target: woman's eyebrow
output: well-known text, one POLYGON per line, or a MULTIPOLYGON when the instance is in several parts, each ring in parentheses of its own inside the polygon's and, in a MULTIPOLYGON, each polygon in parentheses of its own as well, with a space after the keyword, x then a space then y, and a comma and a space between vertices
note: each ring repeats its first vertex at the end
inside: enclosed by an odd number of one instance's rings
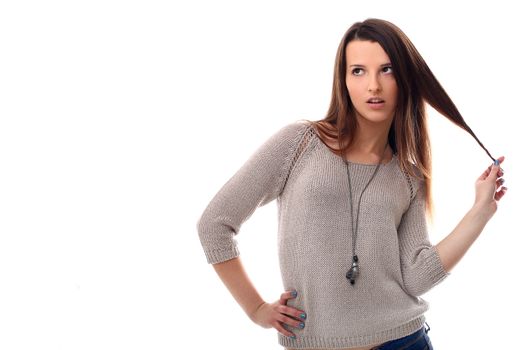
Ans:
MULTIPOLYGON (((350 65, 348 66, 350 67, 354 67, 352 66, 359 67, 366 67, 365 65, 359 64, 352 64, 350 65)), ((385 63, 381 65, 380 66, 380 67, 389 66, 391 66, 391 63, 385 63)))

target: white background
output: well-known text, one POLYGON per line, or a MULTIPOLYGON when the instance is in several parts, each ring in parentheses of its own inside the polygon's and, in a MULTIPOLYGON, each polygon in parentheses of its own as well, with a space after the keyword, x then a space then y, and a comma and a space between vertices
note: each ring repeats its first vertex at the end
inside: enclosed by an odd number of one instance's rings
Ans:
MULTIPOLYGON (((409 36, 475 132, 495 156, 505 155, 505 179, 509 190, 493 219, 448 279, 423 297, 431 303, 427 318, 432 329, 429 333, 436 349, 513 349, 522 332, 524 306, 523 267, 523 190, 519 181, 524 176, 522 134, 524 69, 523 18, 512 2, 455 2, 332 1, 328 2, 246 1, 101 1, 3 1, 0 7, 0 349, 278 349, 276 330, 262 328, 250 322, 206 261, 196 231, 196 221, 212 197, 262 142, 284 125, 299 119, 321 119, 328 108, 336 49, 344 32, 354 23, 373 16, 394 22, 409 36)), ((430 228, 434 244, 446 236, 473 204, 475 180, 491 161, 469 135, 431 110, 429 114, 434 160, 435 225, 430 228)), ((241 229, 238 240, 243 262, 256 287, 267 301, 277 300, 282 290, 276 250, 276 206, 275 201, 257 210, 241 229)))

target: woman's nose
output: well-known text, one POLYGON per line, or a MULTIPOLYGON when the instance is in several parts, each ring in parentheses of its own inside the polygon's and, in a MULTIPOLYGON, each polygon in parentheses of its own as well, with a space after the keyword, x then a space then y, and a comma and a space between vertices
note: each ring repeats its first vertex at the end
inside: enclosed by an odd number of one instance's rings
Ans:
POLYGON ((380 91, 381 89, 381 87, 377 79, 372 78, 369 82, 368 86, 368 90, 369 92, 376 91, 380 91))
POLYGON ((371 74, 369 75, 368 86, 368 90, 369 92, 376 91, 380 91, 381 89, 381 85, 378 76, 375 74, 371 74))

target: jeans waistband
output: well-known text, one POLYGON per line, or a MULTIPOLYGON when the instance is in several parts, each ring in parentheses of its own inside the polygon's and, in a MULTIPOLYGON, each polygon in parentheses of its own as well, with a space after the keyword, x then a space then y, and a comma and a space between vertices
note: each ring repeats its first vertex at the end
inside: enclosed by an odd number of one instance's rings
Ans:
POLYGON ((378 346, 372 349, 373 350, 391 349, 398 348, 393 346, 399 346, 403 345, 420 338, 421 337, 425 334, 427 334, 430 329, 430 326, 425 322, 424 326, 415 332, 407 336, 389 341, 378 346))

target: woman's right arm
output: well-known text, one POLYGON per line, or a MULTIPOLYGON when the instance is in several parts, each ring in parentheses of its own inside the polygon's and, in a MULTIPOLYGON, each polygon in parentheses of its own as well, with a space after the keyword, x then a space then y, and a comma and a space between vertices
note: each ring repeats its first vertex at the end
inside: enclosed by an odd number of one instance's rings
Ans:
POLYGON ((294 327, 301 327, 302 322, 291 318, 296 317, 303 320, 307 317, 300 318, 302 311, 286 306, 286 301, 293 297, 292 291, 284 292, 278 301, 271 303, 266 303, 256 290, 247 275, 241 263, 240 254, 235 237, 239 233, 241 226, 253 213, 257 208, 266 204, 278 197, 284 187, 289 173, 293 165, 293 161, 297 147, 306 130, 306 125, 299 123, 293 123, 282 128, 262 145, 220 190, 210 202, 198 221, 197 228, 199 235, 208 263, 212 264, 221 279, 236 300, 250 318, 257 324, 267 328, 273 327, 286 336, 294 336, 280 324, 285 323, 294 327))
POLYGON ((251 282, 241 262, 240 257, 237 257, 226 261, 212 265, 220 278, 237 302, 251 319, 255 312, 264 301, 251 282))
POLYGON ((277 198, 285 185, 288 174, 292 167, 294 155, 298 144, 306 129, 304 124, 294 123, 284 127, 267 140, 223 186, 210 202, 198 220, 197 229, 208 263, 214 264, 234 258, 240 255, 235 237, 239 232, 242 225, 254 212, 257 208, 266 204, 277 198))

